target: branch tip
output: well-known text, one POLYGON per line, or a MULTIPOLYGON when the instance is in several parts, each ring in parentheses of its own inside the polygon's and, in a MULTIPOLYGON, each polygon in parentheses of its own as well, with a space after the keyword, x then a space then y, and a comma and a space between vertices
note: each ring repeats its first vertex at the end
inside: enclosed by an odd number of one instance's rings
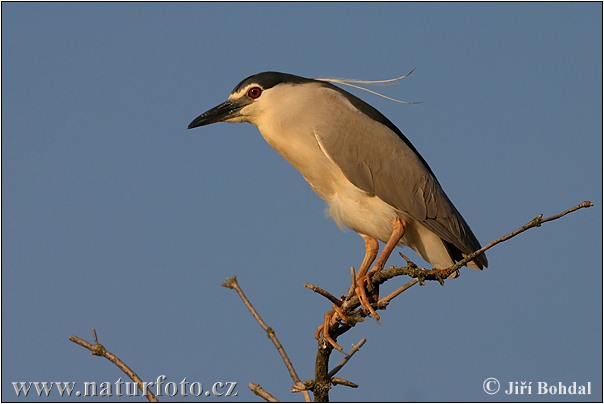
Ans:
POLYGON ((227 288, 231 289, 235 289, 237 285, 237 279, 235 275, 234 275, 230 278, 226 278, 226 282, 221 283, 221 286, 227 288))
POLYGON ((140 391, 146 392, 145 396, 149 402, 158 402, 157 398, 150 390, 143 388, 145 387, 139 376, 118 357, 105 349, 105 347, 98 342, 98 337, 95 329, 93 327, 92 332, 95 343, 93 344, 76 336, 70 336, 69 340, 91 351, 91 355, 102 356, 111 362, 126 374, 137 386, 140 391))

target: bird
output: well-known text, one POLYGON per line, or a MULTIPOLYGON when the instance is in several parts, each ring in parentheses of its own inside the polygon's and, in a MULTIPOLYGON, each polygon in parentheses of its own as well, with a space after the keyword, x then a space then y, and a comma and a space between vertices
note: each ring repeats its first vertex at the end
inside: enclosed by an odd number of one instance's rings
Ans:
MULTIPOLYGON (((308 78, 286 73, 267 71, 247 77, 238 83, 224 102, 198 116, 188 125, 189 129, 220 122, 239 123, 246 122, 256 126, 268 144, 297 169, 317 195, 328 203, 327 212, 340 228, 347 227, 358 233, 365 242, 365 256, 356 274, 361 286, 358 294, 362 304, 374 317, 379 318, 368 301, 362 285, 367 279, 368 274, 381 270, 393 248, 407 245, 433 266, 440 269, 447 268, 480 248, 479 242, 467 223, 446 194, 429 165, 405 135, 385 116, 371 105, 326 79, 308 78), (386 244, 376 261, 380 240, 386 244)), ((489 265, 484 252, 465 265, 480 270, 489 265)))

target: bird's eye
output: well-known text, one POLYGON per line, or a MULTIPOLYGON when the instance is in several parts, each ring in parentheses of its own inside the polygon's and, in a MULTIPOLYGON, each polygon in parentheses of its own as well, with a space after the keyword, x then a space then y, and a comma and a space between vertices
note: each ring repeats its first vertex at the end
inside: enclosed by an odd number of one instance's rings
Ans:
POLYGON ((256 99, 261 96, 262 90, 262 89, 258 87, 253 87, 249 89, 247 94, 250 98, 255 99, 256 99))

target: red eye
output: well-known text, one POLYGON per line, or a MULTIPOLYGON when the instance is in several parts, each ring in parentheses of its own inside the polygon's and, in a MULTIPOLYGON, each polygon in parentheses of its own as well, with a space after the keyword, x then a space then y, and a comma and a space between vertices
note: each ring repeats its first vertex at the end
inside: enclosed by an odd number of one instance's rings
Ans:
POLYGON ((249 89, 247 94, 250 98, 255 99, 256 99, 261 96, 262 90, 262 89, 258 87, 253 87, 249 89))

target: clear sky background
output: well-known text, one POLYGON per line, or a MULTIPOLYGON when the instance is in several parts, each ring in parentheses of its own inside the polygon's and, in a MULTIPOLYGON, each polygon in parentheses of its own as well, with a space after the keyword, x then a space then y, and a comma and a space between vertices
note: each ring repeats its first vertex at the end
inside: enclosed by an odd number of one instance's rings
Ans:
MULTIPOLYGON (((185 127, 197 115, 223 101, 238 81, 263 70, 278 70, 308 77, 391 78, 418 69, 398 86, 377 89, 393 97, 422 103, 404 106, 363 92, 353 91, 387 115, 423 154, 452 200, 484 244, 509 232, 541 213, 552 215, 588 199, 596 205, 524 234, 488 252, 490 267, 482 272, 464 269, 459 279, 412 288, 383 312, 381 326, 369 319, 338 340, 347 349, 365 336, 367 343, 339 375, 360 384, 358 389, 335 387, 330 394, 334 401, 481 401, 602 400, 602 3, 378 3, 280 4, 208 3, 2 3, 2 400, 17 401, 11 381, 114 381, 123 376, 115 366, 68 341, 72 334, 91 340, 90 327, 96 327, 101 341, 149 382, 164 374, 171 382, 198 381, 207 389, 216 381, 238 381, 238 397, 214 400, 258 400, 245 385, 256 382, 283 400, 302 399, 288 392, 292 383, 277 353, 234 292, 220 287, 225 278, 236 275, 250 299, 280 338, 302 379, 312 379, 316 342, 312 335, 330 306, 325 299, 302 287, 308 281, 339 295, 348 288, 350 265, 358 267, 363 255, 363 240, 352 231, 342 232, 324 213, 324 204, 292 167, 268 146, 252 125, 219 124, 189 131, 185 127), (482 386, 488 376, 507 382, 533 381, 533 396, 486 395, 482 386), (592 396, 536 396, 538 382, 592 383, 592 396)), ((420 264, 424 264, 413 252, 403 250, 420 264)), ((407 281, 399 278, 385 292, 407 281)), ((342 357, 334 352, 333 365, 342 357)))

